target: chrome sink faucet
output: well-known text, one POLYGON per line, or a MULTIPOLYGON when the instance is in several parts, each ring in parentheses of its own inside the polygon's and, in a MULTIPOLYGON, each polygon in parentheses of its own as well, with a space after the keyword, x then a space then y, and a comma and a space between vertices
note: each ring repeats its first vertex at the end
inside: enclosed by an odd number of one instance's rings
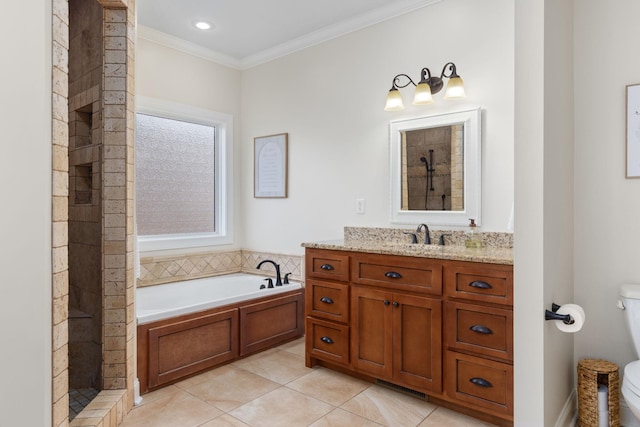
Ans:
POLYGON ((282 286, 282 282, 280 268, 279 264, 278 264, 271 260, 263 260, 257 265, 256 269, 260 269, 263 264, 268 263, 272 264, 275 268, 276 274, 276 281, 275 286, 282 286))
POLYGON ((419 224, 416 231, 419 233, 424 229, 425 233, 424 244, 431 244, 430 234, 428 226, 426 224, 422 223, 423 224, 419 224))

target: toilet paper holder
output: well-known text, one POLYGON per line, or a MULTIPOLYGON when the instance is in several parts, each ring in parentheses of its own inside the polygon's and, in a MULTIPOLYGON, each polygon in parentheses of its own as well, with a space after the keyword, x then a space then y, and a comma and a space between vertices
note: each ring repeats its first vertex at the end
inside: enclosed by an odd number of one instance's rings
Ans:
POLYGON ((574 319, 568 314, 558 314, 557 312, 560 307, 561 306, 552 302, 552 311, 545 310, 545 320, 561 320, 564 324, 570 325, 574 323, 574 319))

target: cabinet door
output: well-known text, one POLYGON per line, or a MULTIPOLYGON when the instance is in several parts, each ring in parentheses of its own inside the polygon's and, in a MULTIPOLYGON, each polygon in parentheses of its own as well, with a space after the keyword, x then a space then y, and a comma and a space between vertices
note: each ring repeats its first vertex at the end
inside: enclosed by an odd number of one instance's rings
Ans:
POLYGON ((355 286, 352 288, 351 307, 351 326, 352 332, 351 347, 352 363, 355 369, 374 376, 390 378, 392 374, 392 313, 391 308, 392 293, 390 292, 355 286))
POLYGON ((149 329, 148 334, 149 352, 148 361, 148 382, 149 388, 157 387, 233 359, 238 355, 238 309, 233 309, 184 321, 180 321, 149 329))
POLYGON ((442 333, 441 322, 442 314, 441 301, 437 300, 398 293, 394 293, 392 302, 393 322, 393 377, 404 384, 426 391, 440 392, 442 388, 442 333))
POLYGON ((273 346, 287 340, 302 336, 304 332, 304 298, 302 292, 297 292, 291 295, 260 302, 240 307, 240 335, 241 339, 240 348, 240 355, 244 356, 273 346))

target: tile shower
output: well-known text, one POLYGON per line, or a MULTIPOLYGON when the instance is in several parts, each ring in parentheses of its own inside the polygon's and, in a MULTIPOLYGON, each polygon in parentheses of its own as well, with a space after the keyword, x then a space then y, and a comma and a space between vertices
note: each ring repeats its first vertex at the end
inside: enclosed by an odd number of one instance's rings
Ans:
POLYGON ((52 123, 53 149, 52 250, 53 264, 52 291, 53 319, 52 342, 52 426, 117 426, 132 406, 134 377, 133 240, 133 74, 135 0, 52 0, 52 123), (95 396, 86 409, 81 408, 95 396))

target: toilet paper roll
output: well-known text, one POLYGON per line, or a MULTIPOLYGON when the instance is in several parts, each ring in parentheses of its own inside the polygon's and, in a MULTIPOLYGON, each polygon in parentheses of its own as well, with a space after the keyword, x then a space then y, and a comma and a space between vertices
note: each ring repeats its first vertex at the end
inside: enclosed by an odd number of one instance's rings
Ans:
POLYGON ((577 332, 581 330, 584 324, 585 320, 585 314, 583 309, 579 305, 573 304, 563 304, 557 311, 557 313, 562 315, 569 314, 574 321, 572 324, 566 324, 560 320, 555 321, 557 327, 560 331, 569 333, 573 333, 577 332))
POLYGON ((607 418, 608 416, 608 388, 607 386, 603 384, 599 384, 598 387, 598 409, 600 414, 604 412, 607 412, 607 418))
POLYGON ((609 415, 608 410, 606 413, 602 413, 602 411, 599 415, 599 418, 598 427, 609 427, 609 415))

